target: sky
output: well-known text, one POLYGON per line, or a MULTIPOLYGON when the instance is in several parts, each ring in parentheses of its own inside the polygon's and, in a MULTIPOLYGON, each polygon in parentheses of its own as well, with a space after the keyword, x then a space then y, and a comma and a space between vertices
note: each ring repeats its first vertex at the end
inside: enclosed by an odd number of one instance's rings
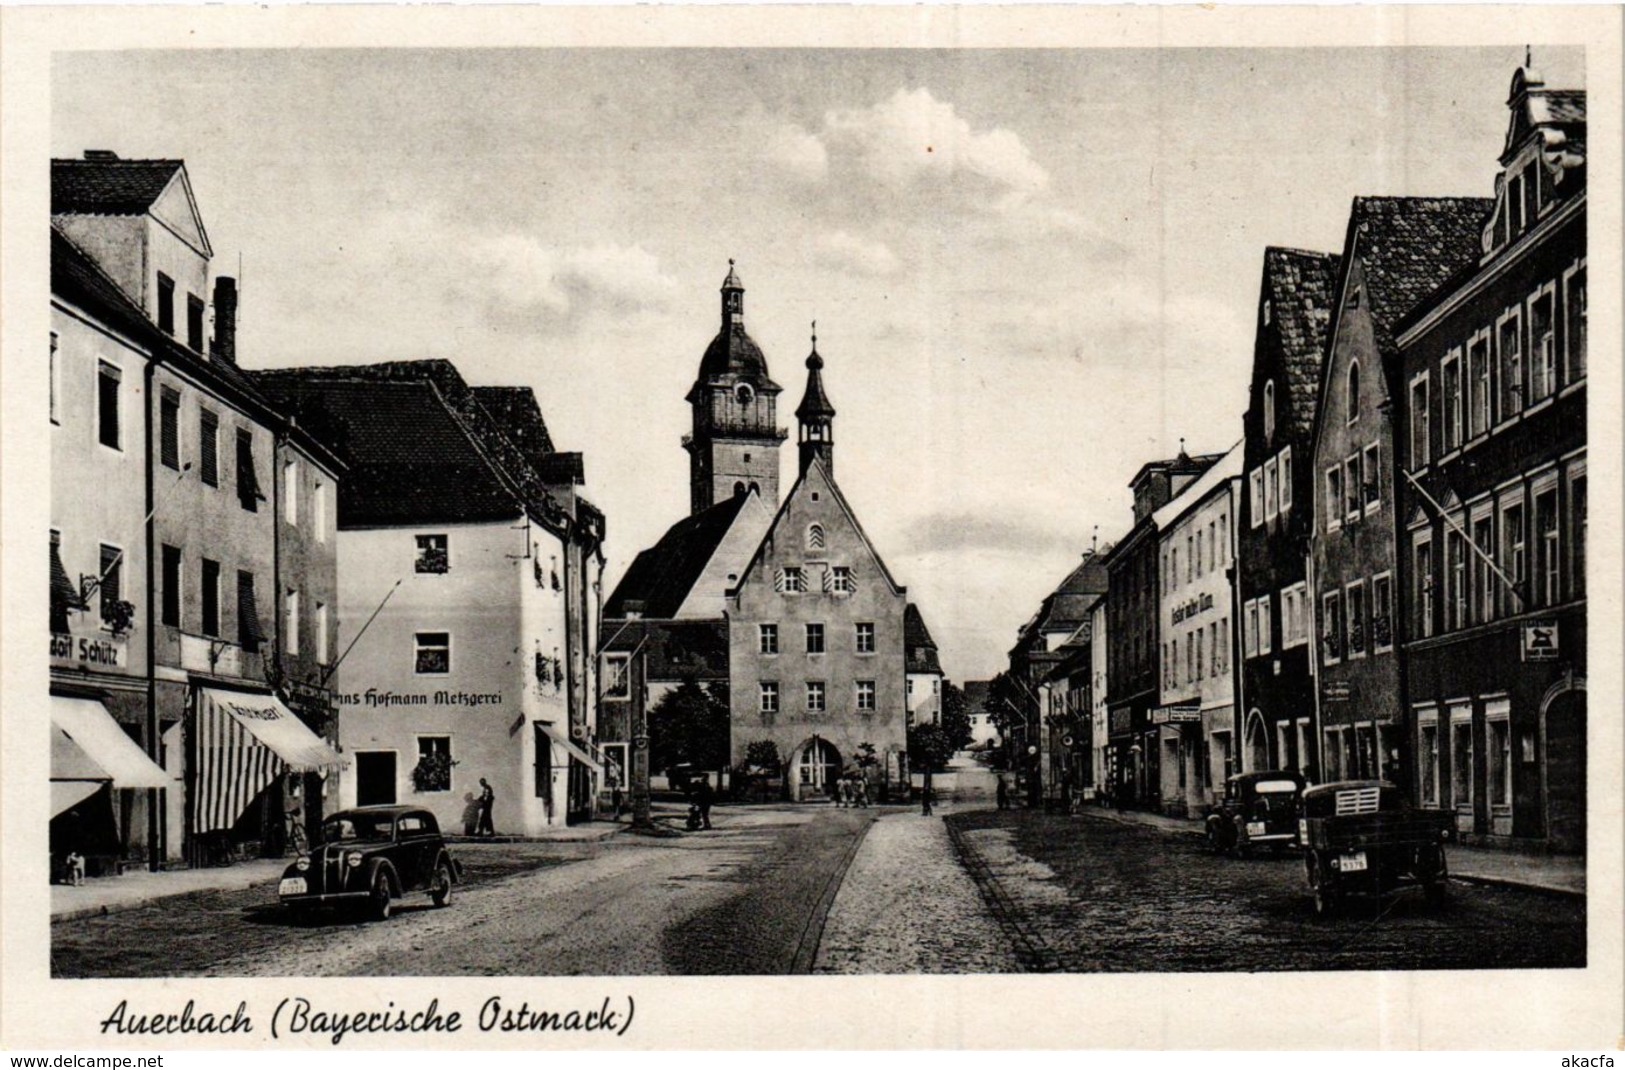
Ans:
MULTIPOLYGON (((953 680, 985 678, 1001 668, 1018 630, 1094 541, 1118 538, 1132 523, 1127 481, 1143 462, 1178 452, 1223 452, 1241 436, 1264 246, 1340 251, 1351 198, 1361 195, 1490 195, 1507 120, 1506 94, 1523 49, 911 50, 598 49, 153 51, 58 53, 53 67, 52 154, 184 158, 215 253, 213 272, 240 275, 239 361, 250 368, 446 357, 473 383, 533 386, 558 448, 585 453, 588 496, 608 514, 607 587, 688 508, 687 391, 719 322, 718 289, 733 257, 746 287, 746 328, 765 351, 791 441, 781 457, 786 490, 794 475, 793 422, 814 318, 833 405, 838 481, 888 566, 920 606, 953 680)), ((1583 87, 1581 52, 1544 49, 1534 59, 1550 85, 1583 87)))

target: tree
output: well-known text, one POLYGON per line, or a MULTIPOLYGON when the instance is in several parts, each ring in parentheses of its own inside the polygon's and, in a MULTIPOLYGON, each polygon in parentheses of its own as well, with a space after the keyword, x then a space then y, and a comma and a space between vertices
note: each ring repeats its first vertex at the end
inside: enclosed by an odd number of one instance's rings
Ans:
POLYGON ((667 770, 686 763, 699 770, 721 769, 728 765, 730 740, 730 714, 725 685, 714 684, 703 688, 693 678, 684 680, 676 689, 665 694, 650 712, 648 722, 651 770, 667 770))
POLYGON ((907 736, 909 758, 913 768, 923 772, 943 771, 958 748, 940 725, 927 723, 910 726, 907 736))
POLYGON ((752 741, 746 748, 745 765, 766 770, 769 775, 777 774, 782 760, 775 742, 770 739, 752 741))
POLYGON ((967 706, 964 692, 950 682, 944 681, 942 688, 942 710, 939 723, 955 751, 965 749, 972 742, 971 713, 967 706))

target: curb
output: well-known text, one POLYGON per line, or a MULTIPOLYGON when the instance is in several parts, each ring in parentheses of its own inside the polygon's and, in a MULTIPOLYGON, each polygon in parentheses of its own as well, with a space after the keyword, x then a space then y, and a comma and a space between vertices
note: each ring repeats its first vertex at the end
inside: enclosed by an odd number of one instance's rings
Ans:
POLYGON ((790 975, 812 974, 830 909, 857 852, 881 815, 877 813, 870 817, 860 833, 855 837, 828 880, 802 934, 788 971, 790 975))
POLYGON ((230 892, 247 890, 263 882, 277 880, 276 875, 249 880, 240 879, 227 884, 154 894, 115 903, 78 907, 52 913, 49 922, 53 923, 108 916, 148 906, 158 902, 214 892, 230 892))
POLYGON ((1448 879, 1484 886, 1508 888, 1574 900, 1584 904, 1587 899, 1586 891, 1550 885, 1540 884, 1508 878, 1456 872, 1449 872, 1448 879))
POLYGON ((956 823, 944 817, 943 822, 958 858, 977 886, 995 919, 1012 938, 1019 958, 1028 964, 1033 972, 1052 973, 1065 971, 1059 957, 1037 933, 1031 932, 1018 921, 1018 910, 981 854, 966 839, 956 823))

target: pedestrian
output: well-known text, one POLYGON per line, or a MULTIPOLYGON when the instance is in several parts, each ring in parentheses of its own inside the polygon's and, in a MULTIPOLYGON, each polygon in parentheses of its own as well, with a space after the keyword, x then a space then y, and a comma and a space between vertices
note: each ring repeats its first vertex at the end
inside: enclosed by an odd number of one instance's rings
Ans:
POLYGON ((709 780, 709 774, 702 774, 694 791, 695 804, 698 808, 703 829, 708 830, 712 828, 710 817, 710 813, 713 800, 713 792, 709 780))
POLYGON ((933 788, 931 776, 928 770, 925 776, 922 785, 921 799, 922 805, 922 816, 933 816, 932 802, 933 788))
POLYGON ((613 820, 618 822, 624 808, 624 796, 619 769, 615 764, 609 763, 606 769, 606 776, 609 782, 613 813, 613 820))
POLYGON ((997 809, 1004 810, 1009 808, 1009 790, 1005 774, 1001 772, 996 775, 996 801, 997 809))
POLYGON ((70 851, 66 856, 64 862, 64 883, 74 886, 81 886, 85 883, 86 867, 86 861, 83 855, 76 851, 70 851))
POLYGON ((850 783, 844 772, 838 779, 836 788, 837 798, 837 806, 845 808, 850 804, 850 783))
POLYGON ((481 790, 479 798, 479 816, 476 834, 486 836, 494 836, 493 811, 495 794, 493 789, 483 776, 480 780, 481 790))
POLYGON ((860 772, 854 779, 855 791, 858 804, 861 808, 869 808, 869 792, 867 778, 860 772))

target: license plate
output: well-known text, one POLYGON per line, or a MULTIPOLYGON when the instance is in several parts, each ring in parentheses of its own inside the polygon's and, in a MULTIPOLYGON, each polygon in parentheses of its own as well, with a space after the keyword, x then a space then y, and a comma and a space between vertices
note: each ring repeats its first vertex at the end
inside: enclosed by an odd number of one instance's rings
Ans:
POLYGON ((1341 858, 1341 870, 1345 872, 1364 871, 1368 868, 1366 852, 1358 852, 1350 855, 1346 855, 1341 858))
POLYGON ((279 885, 279 895, 285 896, 306 894, 307 889, 306 880, 301 877, 283 878, 279 885))
POLYGON ((1246 829, 1249 836, 1257 836, 1264 835, 1267 827, 1263 821, 1247 822, 1246 829))

